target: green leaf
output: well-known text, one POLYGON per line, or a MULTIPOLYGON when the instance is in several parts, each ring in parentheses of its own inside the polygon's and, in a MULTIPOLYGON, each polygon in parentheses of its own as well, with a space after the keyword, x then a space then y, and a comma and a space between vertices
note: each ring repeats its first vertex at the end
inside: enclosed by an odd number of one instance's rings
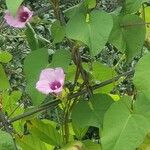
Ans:
POLYGON ((37 138, 29 134, 30 135, 24 135, 24 136, 20 138, 21 137, 17 137, 16 140, 17 144, 23 149, 21 150, 47 150, 47 149, 44 143, 37 138))
MULTIPOLYGON (((91 73, 93 77, 92 81, 93 79, 96 83, 100 82, 99 83, 107 80, 112 78, 118 74, 111 68, 103 64, 98 62, 94 62, 93 64, 92 62, 92 67, 88 66, 90 67, 86 66, 88 65, 84 63, 83 65, 87 71, 87 67, 88 69, 88 71, 91 72, 91 73)), ((108 93, 113 89, 115 84, 114 85, 115 81, 114 83, 110 84, 98 89, 95 91, 93 92, 97 93, 101 92, 102 93, 108 93)))
POLYGON ((139 148, 136 149, 138 150, 149 150, 150 148, 150 134, 148 134, 145 138, 143 142, 139 147, 139 148))
POLYGON ((85 5, 87 5, 88 8, 91 9, 95 7, 96 5, 96 0, 86 0, 84 1, 85 5))
MULTIPOLYGON (((75 75, 76 69, 76 65, 72 64, 73 65, 69 65, 67 70, 66 73, 66 80, 73 82, 74 82, 75 75)), ((81 80, 82 82, 82 78, 80 78, 81 80)))
MULTIPOLYGON (((3 109, 9 117, 15 117, 23 113, 24 111, 24 109, 21 104, 17 101, 19 101, 22 95, 22 92, 20 91, 13 91, 10 95, 8 91, 4 91, 5 92, 2 92, 3 108, 3 109)), ((18 133, 23 134, 24 130, 24 122, 21 120, 17 120, 19 121, 13 122, 13 126, 18 133)))
POLYGON ((26 89, 28 94, 31 96, 33 104, 36 105, 40 104, 44 99, 45 97, 46 96, 37 91, 35 87, 36 85, 36 83, 39 79, 40 73, 42 69, 46 68, 46 67, 48 64, 48 50, 44 48, 43 49, 39 49, 31 52, 25 59, 24 64, 24 70, 26 77, 27 81, 27 85, 26 89))
POLYGON ((17 103, 20 99, 22 95, 22 92, 20 91, 14 91, 10 94, 6 91, 5 90, 2 94, 3 103, 3 107, 4 109, 7 113, 9 115, 15 110, 18 105, 17 103))
POLYGON ((64 25, 63 27, 57 19, 52 25, 51 28, 52 37, 53 41, 54 44, 62 42, 63 38, 64 40, 65 34, 65 30, 64 25))
POLYGON ((138 11, 140 8, 143 2, 143 0, 125 0, 124 9, 123 7, 123 12, 127 13, 125 14, 130 14, 138 11))
POLYGON ((46 150, 54 150, 55 147, 46 143, 45 142, 46 150))
POLYGON ((56 146, 62 146, 63 142, 62 144, 63 140, 62 142, 62 137, 59 133, 54 126, 49 123, 45 123, 39 120, 32 120, 30 124, 28 124, 29 130, 30 132, 33 136, 38 138, 42 141, 48 144, 56 146))
POLYGON ((81 13, 86 13, 87 9, 84 4, 85 3, 80 2, 82 3, 80 3, 69 8, 64 11, 65 16, 69 18, 73 18, 76 14, 81 13))
POLYGON ((0 63, 0 91, 5 90, 10 88, 10 85, 7 77, 4 70, 2 65, 0 63))
POLYGON ((31 25, 28 23, 27 28, 25 31, 27 41, 29 46, 32 51, 35 50, 39 49, 39 46, 38 39, 37 35, 31 25))
POLYGON ((149 121, 150 123, 150 111, 149 106, 150 108, 150 100, 149 93, 147 93, 147 95, 142 92, 138 92, 136 98, 136 100, 134 106, 134 112, 138 114, 140 114, 146 117, 149 121))
POLYGON ((150 62, 150 54, 146 54, 148 55, 143 56, 140 60, 136 66, 135 70, 135 74, 133 80, 134 83, 138 91, 140 91, 144 93, 148 96, 149 96, 150 86, 149 87, 150 83, 150 68, 149 70, 150 62))
POLYGON ((82 140, 82 139, 88 130, 88 127, 83 127, 85 128, 78 127, 76 123, 75 125, 74 121, 72 124, 74 133, 75 133, 75 137, 76 136, 78 140, 82 140))
POLYGON ((105 45, 109 37, 109 35, 113 26, 113 21, 111 16, 107 13, 103 11, 99 11, 95 10, 96 11, 93 11, 89 14, 86 15, 82 13, 78 12, 75 16, 71 18, 67 24, 66 29, 66 33, 68 38, 83 42, 85 44, 90 48, 90 51, 93 56, 97 55, 103 48, 105 45))
POLYGON ((87 101, 83 100, 80 100, 75 106, 73 109, 72 114, 72 120, 73 124, 77 126, 78 127, 83 128, 87 127, 91 125, 92 126, 96 126, 96 127, 98 126, 97 119, 90 108, 87 101))
POLYGON ((51 43, 49 40, 40 35, 37 35, 39 46, 41 48, 46 47, 46 45, 51 43))
POLYGON ((101 125, 102 127, 103 123, 104 115, 106 111, 107 111, 114 101, 113 100, 111 97, 105 94, 96 94, 90 99, 93 109, 93 113, 94 111, 95 117, 96 115, 99 121, 99 125, 101 125))
POLYGON ((127 55, 127 60, 129 61, 138 54, 140 53, 144 43, 145 38, 146 30, 145 26, 141 25, 137 25, 139 24, 143 24, 144 23, 142 19, 139 17, 135 15, 128 15, 124 16, 113 16, 114 24, 114 25, 113 29, 109 38, 109 42, 112 44, 119 50, 127 55), (136 39, 135 37, 136 34, 136 39))
POLYGON ((15 147, 12 136, 6 132, 5 132, 1 130, 0 131, 0 150, 14 150, 15 148, 15 147))
POLYGON ((93 142, 90 140, 86 140, 84 141, 83 142, 84 146, 85 146, 84 150, 101 150, 101 148, 100 144, 97 144, 93 142))
MULTIPOLYGON (((149 130, 149 123, 147 119, 143 116, 139 114, 137 114, 131 113, 130 109, 127 105, 127 104, 120 100, 119 102, 115 102, 109 109, 105 114, 104 119, 103 129, 101 139, 102 146, 103 150, 133 150, 137 148, 142 142, 149 130)), ((123 98, 126 99, 126 97, 123 98)), ((131 101, 130 98, 129 101, 131 101)))
POLYGON ((9 106, 9 100, 10 96, 8 91, 3 91, 1 95, 3 102, 3 108, 6 112, 9 106))
MULTIPOLYGON (((23 135, 24 133, 24 127, 26 124, 27 123, 23 120, 19 120, 17 121, 16 121, 12 123, 13 127, 18 134, 23 135)), ((23 112, 23 109, 19 108, 15 111, 14 115, 10 116, 12 117, 16 117, 21 114, 23 114, 24 110, 23 112)))
MULTIPOLYGON (((146 6, 145 8, 144 6, 144 12, 142 8, 141 7, 140 13, 141 13, 140 17, 145 19, 143 20, 146 22, 150 22, 150 6, 146 6)), ((150 43, 150 26, 148 25, 146 25, 146 39, 147 43, 150 43)))
POLYGON ((14 102, 18 102, 19 99, 20 101, 22 94, 22 92, 20 91, 13 91, 10 96, 10 99, 14 100, 12 101, 14 102))
POLYGON ((145 116, 150 122, 150 113, 149 109, 150 103, 150 97, 149 92, 150 88, 149 84, 150 86, 150 79, 149 81, 150 73, 149 67, 150 63, 150 55, 149 53, 147 54, 141 58, 137 65, 136 64, 134 79, 133 77, 133 81, 136 87, 137 91, 137 99, 135 103, 135 112, 139 113, 145 116))
MULTIPOLYGON (((18 120, 12 123, 13 126, 15 130, 18 134, 23 135, 24 133, 24 127, 26 122, 24 122, 26 121, 21 119, 19 120, 18 120)), ((13 114, 11 111, 11 117, 14 118, 12 117, 17 117, 19 115, 24 113, 24 109, 23 106, 17 106, 20 104, 16 105, 16 107, 13 111, 13 114)))
POLYGON ((72 121, 74 125, 77 125, 77 127, 84 128, 90 126, 100 127, 100 124, 102 128, 103 121, 103 117, 105 113, 112 103, 114 101, 108 95, 102 94, 95 94, 90 100, 90 102, 88 102, 84 100, 80 100, 78 104, 73 108, 72 115, 72 121))
POLYGON ((79 149, 84 150, 85 150, 84 147, 83 143, 80 141, 75 141, 68 143, 66 146, 61 149, 62 150, 79 150, 77 149, 81 150, 79 149))
POLYGON ((71 61, 71 55, 70 51, 62 49, 58 50, 53 54, 53 55, 51 64, 48 66, 54 67, 52 68, 58 67, 62 67, 64 70, 68 70, 67 69, 71 61))
POLYGON ((5 51, 0 51, 0 62, 4 63, 8 63, 12 58, 12 56, 9 52, 5 51))
POLYGON ((11 13, 12 14, 15 16, 19 7, 23 1, 24 0, 6 0, 6 4, 8 9, 11 13))

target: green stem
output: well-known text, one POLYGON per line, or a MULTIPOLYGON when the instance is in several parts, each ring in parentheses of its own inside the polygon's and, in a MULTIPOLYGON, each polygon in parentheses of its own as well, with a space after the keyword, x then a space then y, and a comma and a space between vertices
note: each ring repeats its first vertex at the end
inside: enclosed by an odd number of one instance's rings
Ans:
MULTIPOLYGON (((133 70, 126 72, 113 78, 100 83, 101 84, 96 84, 90 88, 93 90, 95 90, 99 88, 103 87, 116 81, 120 79, 120 78, 125 76, 126 77, 134 74, 134 70, 133 70)), ((84 89, 82 91, 74 93, 75 94, 69 95, 68 94, 68 99, 76 98, 77 97, 83 95, 87 93, 87 91, 88 90, 84 89)))
POLYGON ((65 142, 67 145, 69 138, 69 114, 68 109, 67 111, 64 118, 64 124, 65 138, 65 142))
POLYGON ((60 4, 59 6, 60 1, 58 0, 50 0, 50 2, 54 11, 54 14, 57 20, 59 20, 62 25, 66 24, 63 14, 60 8, 60 4))
POLYGON ((10 123, 12 123, 23 118, 30 116, 34 114, 45 110, 58 105, 61 101, 59 100, 54 100, 56 101, 52 101, 46 104, 44 104, 27 112, 17 116, 11 119, 10 118, 10 123))
POLYGON ((150 25, 150 22, 145 22, 143 23, 139 22, 141 23, 137 23, 125 24, 121 24, 120 27, 131 27, 145 25, 143 26, 147 25, 150 25))

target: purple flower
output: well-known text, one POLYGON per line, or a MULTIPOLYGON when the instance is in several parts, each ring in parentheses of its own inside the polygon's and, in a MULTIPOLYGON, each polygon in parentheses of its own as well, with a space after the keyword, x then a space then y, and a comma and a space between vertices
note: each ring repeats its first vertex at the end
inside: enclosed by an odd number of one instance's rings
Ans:
POLYGON ((53 68, 50 68, 42 70, 41 74, 40 75, 39 81, 36 84, 36 89, 41 92, 45 94, 54 93, 58 95, 59 94, 62 92, 65 78, 65 76, 64 72, 62 68, 58 68, 52 69, 53 68))
POLYGON ((23 6, 21 6, 18 10, 16 16, 13 16, 8 10, 5 12, 5 16, 4 17, 6 21, 10 26, 18 28, 22 28, 25 27, 26 23, 32 18, 33 12, 28 9, 27 7, 23 6))

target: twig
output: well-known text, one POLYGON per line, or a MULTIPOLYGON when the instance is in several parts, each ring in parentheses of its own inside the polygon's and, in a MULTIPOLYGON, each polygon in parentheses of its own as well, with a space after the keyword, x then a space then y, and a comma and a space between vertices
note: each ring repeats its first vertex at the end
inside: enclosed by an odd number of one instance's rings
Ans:
POLYGON ((129 27, 137 26, 141 25, 139 26, 144 25, 150 25, 150 22, 145 22, 141 23, 137 23, 125 24, 121 24, 120 27, 129 27))
POLYGON ((15 150, 18 150, 15 140, 12 134, 12 131, 9 126, 10 125, 5 115, 2 111, 1 109, 0 112, 0 120, 5 130, 5 131, 11 135, 13 139, 14 145, 15 150))
MULTIPOLYGON (((43 111, 50 108, 51 107, 57 106, 57 105, 62 102, 60 100, 56 100, 54 101, 53 101, 38 107, 38 108, 32 110, 28 112, 26 112, 23 114, 15 117, 11 119, 10 118, 10 123, 12 123, 16 121, 31 115, 35 114, 35 113, 43 111)), ((126 77, 134 74, 134 70, 132 70, 127 72, 126 72, 111 79, 105 81, 99 84, 97 84, 91 87, 92 90, 95 90, 101 87, 103 87, 114 82, 115 81, 119 80, 120 78, 124 76, 126 77)), ((84 89, 81 91, 68 96, 68 99, 71 99, 76 98, 84 94, 86 94, 87 90, 85 89, 84 89)))
POLYGON ((57 20, 59 20, 62 25, 65 25, 66 23, 63 13, 60 7, 60 0, 50 0, 50 2, 52 6, 53 12, 54 10, 54 15, 57 20))
POLYGON ((11 134, 11 129, 10 131, 8 120, 4 117, 6 117, 4 113, 3 113, 1 109, 0 114, 0 120, 4 128, 7 132, 11 134))
POLYGON ((50 108, 54 106, 56 106, 62 101, 58 100, 57 100, 50 102, 46 104, 40 106, 35 109, 33 109, 29 111, 15 117, 9 120, 11 121, 8 122, 12 123, 16 121, 24 118, 30 116, 34 114, 45 110, 50 108))
MULTIPOLYGON (((125 76, 129 76, 134 74, 134 70, 133 70, 126 72, 113 78, 100 83, 101 84, 97 84, 91 87, 92 90, 96 90, 97 89, 105 86, 114 82, 118 80, 122 77, 125 76)), ((84 89, 81 91, 68 96, 69 98, 70 99, 80 96, 84 94, 86 94, 87 90, 85 89, 84 89)))

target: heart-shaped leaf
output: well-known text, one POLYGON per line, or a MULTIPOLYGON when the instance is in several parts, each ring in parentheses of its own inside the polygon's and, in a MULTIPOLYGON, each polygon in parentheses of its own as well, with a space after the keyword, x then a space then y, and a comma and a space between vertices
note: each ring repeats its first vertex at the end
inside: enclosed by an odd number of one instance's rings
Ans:
POLYGON ((113 21, 111 15, 103 11, 99 11, 95 10, 96 11, 92 11, 90 14, 86 14, 78 12, 73 18, 71 18, 66 27, 66 33, 68 38, 83 42, 85 44, 90 48, 90 51, 93 56, 97 55, 103 48, 108 40, 109 36, 110 33, 113 26, 113 21))

